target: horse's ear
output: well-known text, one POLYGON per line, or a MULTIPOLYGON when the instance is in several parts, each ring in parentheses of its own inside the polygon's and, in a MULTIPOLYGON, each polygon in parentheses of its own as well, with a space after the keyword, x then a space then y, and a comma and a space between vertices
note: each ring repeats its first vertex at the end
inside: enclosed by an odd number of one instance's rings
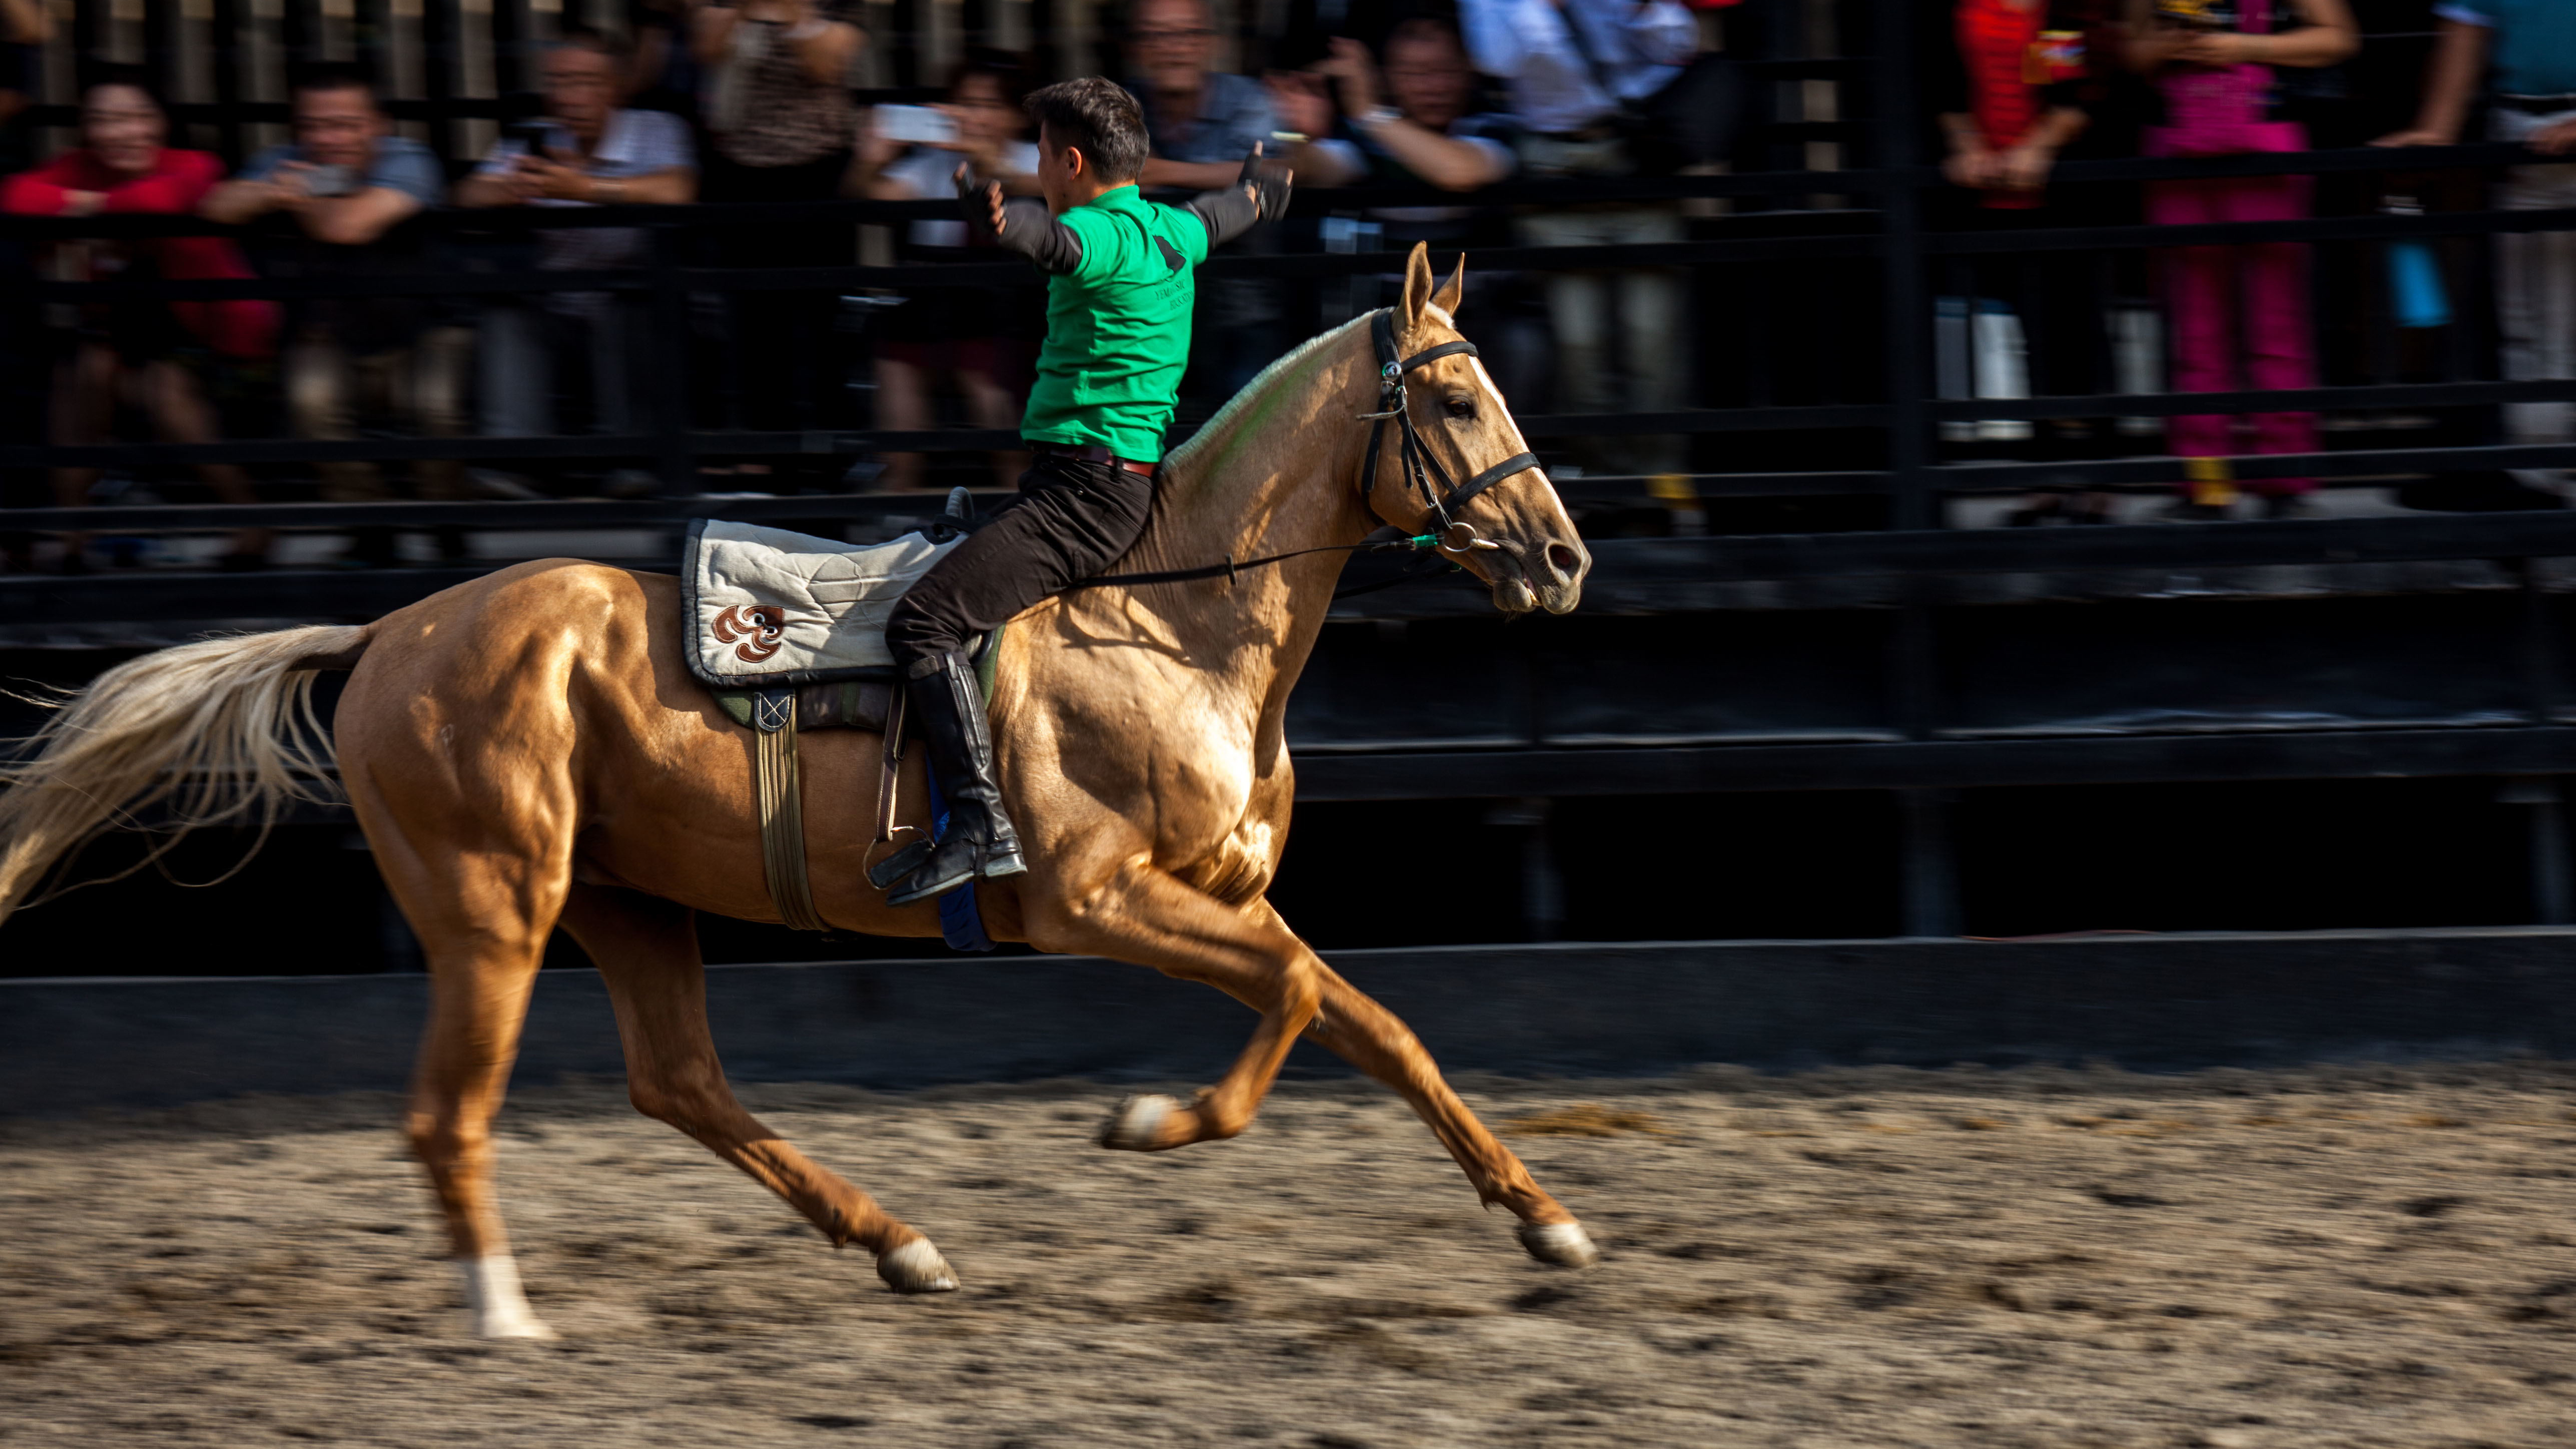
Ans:
POLYGON ((1426 307, 1430 304, 1434 287, 1434 277, 1429 264, 1426 244, 1417 242, 1408 259, 1401 306, 1403 319, 1408 329, 1421 325, 1426 307))
POLYGON ((1464 256, 1462 251, 1451 275, 1432 298, 1432 305, 1455 317, 1463 292, 1464 256))

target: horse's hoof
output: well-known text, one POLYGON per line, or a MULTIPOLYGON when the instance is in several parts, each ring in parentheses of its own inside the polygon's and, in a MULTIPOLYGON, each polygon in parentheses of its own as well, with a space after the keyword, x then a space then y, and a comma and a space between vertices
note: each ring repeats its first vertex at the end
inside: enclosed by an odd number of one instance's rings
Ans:
POLYGON ((959 1279, 943 1255, 925 1238, 917 1238, 879 1255, 876 1264, 877 1273, 894 1291, 908 1294, 950 1292, 960 1288, 959 1279))
POLYGON ((1167 1117, 1183 1105, 1167 1095, 1144 1094, 1127 1097, 1114 1111, 1098 1137, 1099 1146, 1115 1150, 1149 1151, 1157 1148, 1160 1129, 1167 1117))
POLYGON ((1547 1224, 1522 1224, 1518 1231, 1520 1242, 1531 1256, 1542 1262, 1565 1267, 1586 1267, 1599 1260, 1599 1250, 1578 1222, 1547 1224))
POLYGON ((523 1314, 516 1317, 487 1317, 477 1325, 476 1336, 485 1339, 553 1340, 560 1336, 554 1330, 532 1315, 523 1314))

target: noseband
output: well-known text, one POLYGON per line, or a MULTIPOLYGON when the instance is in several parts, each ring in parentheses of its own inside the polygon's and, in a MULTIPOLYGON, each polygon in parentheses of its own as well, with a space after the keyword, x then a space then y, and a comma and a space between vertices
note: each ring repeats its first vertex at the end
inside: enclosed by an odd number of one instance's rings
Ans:
POLYGON ((1387 522, 1372 501, 1381 462, 1386 420, 1395 419, 1400 432, 1400 456, 1407 481, 1426 503, 1435 526, 1424 531, 1445 534, 1453 526, 1452 512, 1501 480, 1541 466, 1534 453, 1521 452, 1482 471, 1462 483, 1453 484, 1449 474, 1423 444, 1410 416, 1406 373, 1450 355, 1479 356, 1477 347, 1462 339, 1434 345, 1408 358, 1399 358, 1391 308, 1373 313, 1370 327, 1380 376, 1379 411, 1358 416, 1373 423, 1360 484, 1361 501, 1371 514, 1387 522))

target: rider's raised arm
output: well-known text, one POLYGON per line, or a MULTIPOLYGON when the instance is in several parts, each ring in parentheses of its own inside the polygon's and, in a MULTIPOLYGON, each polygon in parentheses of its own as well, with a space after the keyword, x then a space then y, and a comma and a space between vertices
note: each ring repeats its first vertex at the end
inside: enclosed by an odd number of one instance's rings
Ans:
POLYGON ((1051 214, 1045 202, 1034 198, 1014 199, 993 207, 985 190, 961 190, 961 203, 971 230, 993 236, 1000 246, 1026 255, 1038 269, 1051 275, 1067 275, 1078 271, 1084 255, 1080 235, 1051 214))
POLYGON ((1277 219, 1285 214, 1292 186, 1292 172, 1285 161, 1265 156, 1259 143, 1245 160, 1236 186, 1202 193, 1181 208, 1198 216, 1208 230, 1211 250, 1245 233, 1261 221, 1277 219))
POLYGON ((1197 216, 1207 229, 1209 249, 1214 249, 1251 230, 1262 219, 1257 202, 1246 188, 1239 186, 1201 193, 1179 209, 1197 216))

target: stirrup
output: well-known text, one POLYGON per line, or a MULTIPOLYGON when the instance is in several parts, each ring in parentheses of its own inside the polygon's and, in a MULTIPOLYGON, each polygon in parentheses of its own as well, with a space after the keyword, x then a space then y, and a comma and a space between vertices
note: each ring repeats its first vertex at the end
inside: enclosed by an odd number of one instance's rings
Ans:
POLYGON ((931 862, 925 860, 911 875, 911 879, 889 891, 887 901, 890 906, 902 906, 941 896, 962 886, 970 886, 977 877, 976 869, 972 864, 950 876, 941 878, 926 878, 926 872, 931 862))
POLYGON ((880 890, 887 890, 924 864, 935 847, 934 842, 926 837, 905 844, 884 860, 870 867, 867 872, 870 883, 880 890))

